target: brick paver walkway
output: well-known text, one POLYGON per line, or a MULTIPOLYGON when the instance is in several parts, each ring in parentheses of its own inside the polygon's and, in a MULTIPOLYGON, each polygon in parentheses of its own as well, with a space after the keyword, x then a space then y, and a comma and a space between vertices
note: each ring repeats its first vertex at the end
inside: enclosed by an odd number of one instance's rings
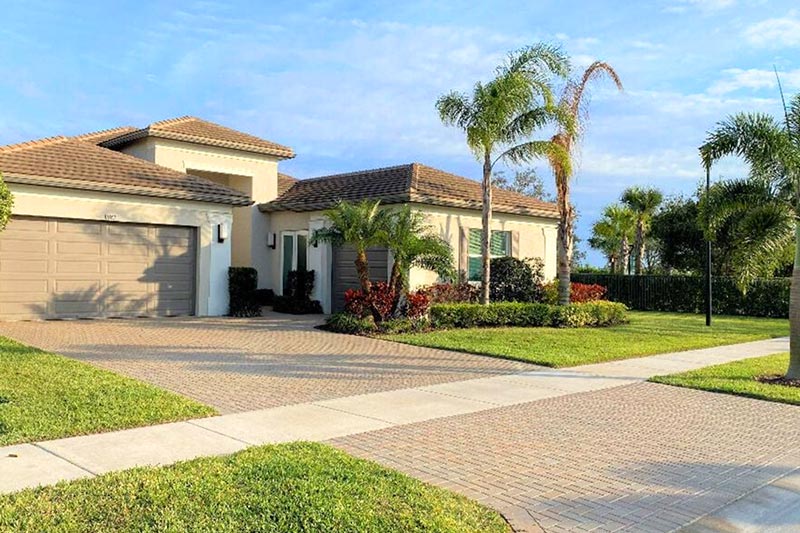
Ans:
POLYGON ((358 456, 368 458, 432 483, 452 489, 500 510, 519 531, 616 531, 670 531, 711 512, 770 481, 800 467, 800 407, 648 383, 641 383, 594 392, 565 396, 442 419, 437 419, 339 438, 328 442, 358 456))
POLYGON ((392 343, 361 337, 334 334, 312 329, 316 319, 273 314, 260 319, 196 318, 22 322, 0 323, 0 334, 30 345, 79 359, 193 398, 215 407, 222 413, 240 412, 292 404, 532 370, 539 367, 518 362, 392 343))

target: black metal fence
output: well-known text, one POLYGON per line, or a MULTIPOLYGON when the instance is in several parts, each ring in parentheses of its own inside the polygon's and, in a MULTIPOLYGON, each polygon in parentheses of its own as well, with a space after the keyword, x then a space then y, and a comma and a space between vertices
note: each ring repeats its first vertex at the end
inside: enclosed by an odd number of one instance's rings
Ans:
MULTIPOLYGON (((704 311, 704 278, 699 276, 632 275, 590 274, 574 273, 571 278, 573 282, 601 285, 607 289, 607 299, 620 302, 635 310, 686 312, 698 313, 704 311)), ((790 278, 759 279, 753 282, 744 293, 740 291, 733 279, 726 277, 714 277, 712 281, 713 301, 713 313, 720 314, 787 318, 789 309, 790 278)))

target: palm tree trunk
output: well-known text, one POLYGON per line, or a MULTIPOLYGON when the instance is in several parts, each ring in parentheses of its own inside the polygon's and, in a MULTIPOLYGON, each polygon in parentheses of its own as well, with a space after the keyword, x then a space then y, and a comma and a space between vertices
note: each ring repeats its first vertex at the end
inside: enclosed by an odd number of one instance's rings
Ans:
POLYGON ((573 232, 574 214, 569 198, 568 178, 560 166, 556 171, 557 195, 558 193, 557 204, 559 215, 559 221, 557 235, 557 259, 558 301, 559 305, 566 305, 570 303, 570 289, 571 263, 573 243, 573 232))
POLYGON ((643 270, 643 262, 645 250, 644 235, 644 225, 643 220, 640 219, 637 223, 635 242, 636 255, 635 262, 635 275, 641 275, 643 270))
MULTIPOLYGON (((789 311, 790 327, 790 361, 786 377, 792 379, 800 379, 800 245, 797 245, 795 255, 790 293, 790 307, 789 311)), ((795 242, 800 244, 800 222, 795 226, 795 242)))
POLYGON ((629 270, 630 252, 627 238, 624 238, 621 245, 620 250, 620 254, 621 262, 620 269, 622 274, 628 274, 629 270))
POLYGON ((368 261, 367 257, 366 250, 357 250, 355 265, 360 282, 361 288, 365 295, 369 294, 371 289, 371 283, 369 277, 368 261))
POLYGON ((403 292, 401 270, 399 262, 395 261, 393 263, 389 281, 389 287, 394 293, 392 309, 392 314, 396 315, 399 310, 401 301, 403 296, 403 292))
POLYGON ((482 240, 481 244, 482 258, 482 271, 481 304, 489 304, 490 284, 490 253, 492 210, 492 194, 491 173, 492 169, 491 158, 491 154, 486 152, 484 158, 482 188, 483 186, 482 233, 482 240))

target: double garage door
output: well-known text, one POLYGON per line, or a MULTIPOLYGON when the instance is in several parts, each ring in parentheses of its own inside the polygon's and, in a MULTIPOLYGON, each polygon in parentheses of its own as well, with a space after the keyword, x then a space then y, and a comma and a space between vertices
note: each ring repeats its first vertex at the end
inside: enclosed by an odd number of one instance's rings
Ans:
POLYGON ((14 217, 0 236, 0 320, 19 320, 23 319, 185 315, 194 313, 194 294, 196 263, 196 241, 194 228, 33 217, 14 217))

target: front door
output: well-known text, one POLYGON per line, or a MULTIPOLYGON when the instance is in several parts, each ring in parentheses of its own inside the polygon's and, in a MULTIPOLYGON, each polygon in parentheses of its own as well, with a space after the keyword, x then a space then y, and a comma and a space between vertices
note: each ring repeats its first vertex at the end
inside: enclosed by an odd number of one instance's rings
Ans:
POLYGON ((282 233, 282 281, 281 294, 286 294, 288 287, 288 273, 293 270, 307 270, 308 250, 308 232, 304 230, 286 231, 282 233))

